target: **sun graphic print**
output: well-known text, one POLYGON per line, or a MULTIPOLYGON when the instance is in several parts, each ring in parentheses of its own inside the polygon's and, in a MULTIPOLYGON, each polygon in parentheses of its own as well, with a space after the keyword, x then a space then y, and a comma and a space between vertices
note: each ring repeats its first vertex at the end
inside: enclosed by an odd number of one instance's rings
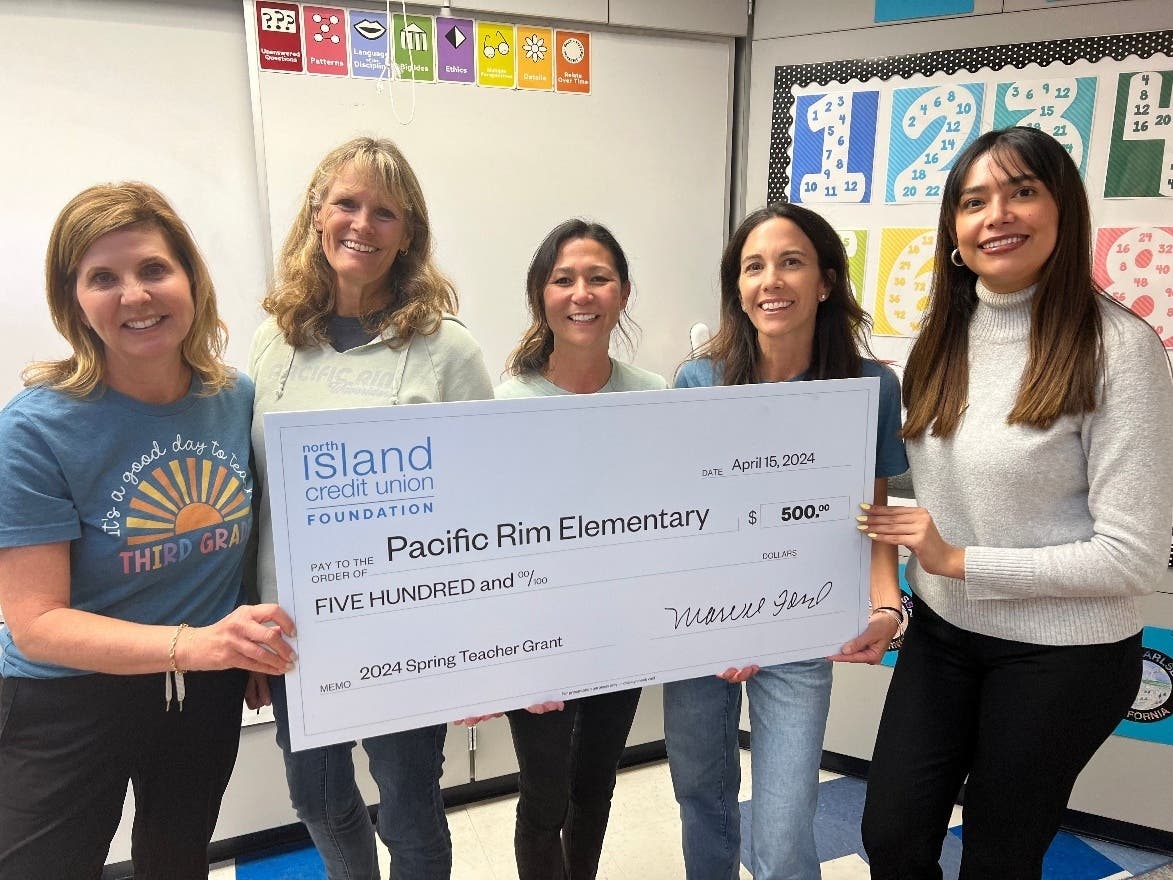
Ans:
POLYGON ((151 471, 149 479, 143 479, 138 488, 140 493, 131 499, 130 507, 140 515, 128 515, 126 522, 128 533, 127 544, 132 546, 152 542, 247 517, 251 511, 250 501, 240 480, 225 467, 206 460, 190 457, 184 460, 174 460, 151 471))

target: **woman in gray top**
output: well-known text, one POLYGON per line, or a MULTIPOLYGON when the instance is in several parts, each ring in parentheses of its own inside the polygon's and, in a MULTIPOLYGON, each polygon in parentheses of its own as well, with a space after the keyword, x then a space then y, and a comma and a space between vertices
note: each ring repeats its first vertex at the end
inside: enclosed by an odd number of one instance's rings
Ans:
POLYGON ((1137 692, 1141 669, 1141 621, 1135 597, 1153 590, 1162 573, 1173 498, 1173 395, 1168 360, 1158 337, 1143 321, 1102 294, 1091 278, 1089 207, 1077 167, 1060 144, 1036 129, 1011 128, 985 134, 960 155, 945 184, 939 224, 931 306, 904 373, 905 439, 920 508, 872 507, 860 527, 876 541, 909 546, 915 557, 908 570, 917 605, 889 690, 871 768, 863 830, 873 878, 941 878, 938 857, 959 786, 966 780, 962 878, 1037 878, 1077 776, 1126 712, 1137 692))

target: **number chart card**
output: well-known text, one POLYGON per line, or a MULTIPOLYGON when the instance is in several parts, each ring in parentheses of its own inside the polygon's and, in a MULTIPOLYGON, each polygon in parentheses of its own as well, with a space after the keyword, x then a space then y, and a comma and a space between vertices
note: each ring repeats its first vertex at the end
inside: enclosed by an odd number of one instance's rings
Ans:
POLYGON ((980 82, 922 88, 898 89, 894 94, 889 146, 887 202, 908 202, 939 201, 944 182, 956 156, 979 135, 985 87, 980 82))
POLYGON ((984 132, 1016 125, 1043 130, 1065 147, 1080 170, 1100 237, 1096 275, 1111 293, 1161 329, 1162 338, 1173 338, 1165 248, 1171 223, 1167 202, 1173 191, 1173 30, 1030 42, 778 66, 774 68, 772 114, 765 200, 808 203, 838 229, 850 255, 853 287, 873 318, 873 334, 884 357, 901 363, 918 331, 931 286, 933 251, 945 180, 959 153, 984 132), (1141 234, 1151 236, 1150 248, 1139 247, 1141 234), (1129 246, 1130 254, 1108 254, 1118 246, 1129 246))
POLYGON ((859 203, 869 201, 874 153, 879 95, 876 91, 841 91, 815 95, 804 95, 797 99, 794 153, 794 172, 790 201, 797 203, 859 203))
POLYGON ((1003 82, 998 84, 992 128, 996 129, 1016 125, 1036 128, 1047 132, 1064 146, 1080 169, 1081 176, 1086 177, 1088 150, 1092 134, 1092 123, 1097 81, 1095 77, 1057 77, 1048 79, 1003 82))
POLYGON ((1173 69, 1160 71, 1144 71, 1119 75, 1115 116, 1104 193, 1106 198, 1127 197, 1173 197, 1173 80, 1173 69))
POLYGON ((924 312, 928 305, 929 291, 933 270, 933 258, 936 241, 936 230, 927 228, 886 228, 881 230, 879 275, 873 307, 873 332, 880 336, 914 337, 920 332, 924 312))
POLYGON ((862 305, 864 301, 865 276, 868 248, 868 232, 864 230, 856 230, 842 229, 837 231, 843 243, 848 260, 849 278, 853 293, 857 301, 862 305))
POLYGON ((1096 281, 1106 292, 1149 322, 1161 337, 1167 350, 1173 348, 1173 227, 1128 227, 1124 228, 1101 228, 1097 230, 1094 253, 1094 270, 1096 281))

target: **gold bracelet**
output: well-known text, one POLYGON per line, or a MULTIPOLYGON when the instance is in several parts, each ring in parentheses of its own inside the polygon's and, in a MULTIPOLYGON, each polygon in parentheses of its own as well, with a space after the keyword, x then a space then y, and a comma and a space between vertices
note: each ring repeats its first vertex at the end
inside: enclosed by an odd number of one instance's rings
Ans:
POLYGON ((188 623, 180 623, 177 627, 170 641, 169 654, 170 671, 173 673, 181 673, 176 664, 176 652, 178 641, 183 630, 188 627, 188 623))
POLYGON ((172 698, 172 676, 174 676, 176 697, 179 711, 182 711, 185 692, 184 672, 177 667, 176 656, 177 644, 183 630, 189 626, 186 622, 178 625, 171 639, 168 653, 170 669, 165 672, 165 711, 169 711, 172 698))

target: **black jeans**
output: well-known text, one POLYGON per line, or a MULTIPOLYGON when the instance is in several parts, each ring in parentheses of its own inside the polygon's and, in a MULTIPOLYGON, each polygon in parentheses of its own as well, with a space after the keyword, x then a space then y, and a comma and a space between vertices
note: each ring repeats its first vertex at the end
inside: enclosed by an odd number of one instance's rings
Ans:
POLYGON ((131 851, 137 879, 183 880, 208 877, 207 848, 236 758, 246 672, 187 672, 184 711, 164 711, 163 674, 121 676, 94 674, 51 680, 0 678, 0 880, 88 880, 99 877, 122 813, 128 779, 134 786, 135 806, 131 851))
POLYGON ((521 710, 507 713, 520 770, 515 843, 519 880, 592 880, 596 876, 616 779, 616 772, 638 705, 641 690, 633 689, 567 701, 563 711, 537 715, 521 710))
POLYGON ((873 880, 939 880, 943 875, 938 863, 951 809, 966 775, 961 880, 1038 880, 1044 856, 1057 830, 1076 778, 1124 715, 1137 694, 1142 668, 1140 634, 1115 643, 1071 646, 1034 645, 984 636, 953 627, 919 601, 889 687, 871 766, 862 828, 873 880))

